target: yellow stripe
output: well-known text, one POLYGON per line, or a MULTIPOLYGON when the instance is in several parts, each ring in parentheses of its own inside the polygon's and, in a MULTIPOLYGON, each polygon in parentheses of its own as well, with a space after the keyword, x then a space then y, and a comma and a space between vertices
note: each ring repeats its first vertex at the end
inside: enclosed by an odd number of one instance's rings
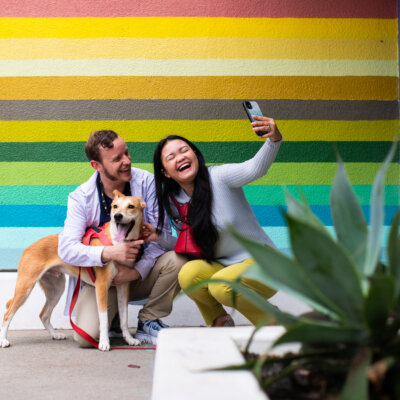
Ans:
MULTIPOLYGON (((0 121, 0 142, 69 142, 86 141, 91 132, 100 129, 110 129, 119 133, 127 142, 157 142, 168 135, 177 134, 185 137, 192 141, 220 141, 224 142, 235 141, 254 141, 258 140, 251 128, 249 120, 239 120, 184 121, 178 120, 114 121, 0 121)), ((398 120, 384 121, 305 121, 283 120, 277 122, 285 141, 392 141, 398 130, 398 120)))
POLYGON ((355 19, 351 18, 341 19, 329 18, 325 19, 317 18, 215 18, 193 17, 129 17, 125 18, 0 18, 0 38, 78 38, 123 37, 153 38, 162 37, 262 37, 291 38, 295 37, 310 38, 314 37, 325 38, 377 38, 384 39, 397 37, 397 19, 355 19))
POLYGON ((120 59, 129 58, 164 59, 185 58, 241 58, 304 59, 350 59, 397 60, 397 39, 388 39, 384 40, 376 39, 306 38, 258 38, 236 37, 196 37, 192 38, 110 38, 88 39, 0 39, 0 59, 69 59, 114 58, 120 59))
POLYGON ((275 77, 233 77, 229 76, 215 77, 110 77, 15 77, 0 78, 0 100, 49 99, 161 99, 244 99, 248 98, 289 99, 342 100, 398 100, 398 79, 394 77, 275 77))

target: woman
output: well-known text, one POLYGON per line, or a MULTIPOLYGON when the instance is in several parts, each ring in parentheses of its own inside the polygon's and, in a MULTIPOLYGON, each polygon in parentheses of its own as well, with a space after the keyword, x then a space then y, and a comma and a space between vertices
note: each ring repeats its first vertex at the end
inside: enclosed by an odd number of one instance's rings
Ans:
MULTIPOLYGON (((257 121, 252 123, 254 132, 268 132, 259 137, 268 139, 254 157, 242 163, 206 167, 202 154, 194 144, 179 136, 169 136, 158 144, 154 156, 154 170, 159 210, 158 228, 145 224, 145 234, 148 240, 156 240, 164 247, 171 249, 175 246, 176 238, 162 232, 165 210, 179 232, 180 224, 176 202, 180 205, 189 202, 190 206, 188 215, 195 242, 202 252, 202 258, 189 261, 182 268, 179 274, 179 282, 181 287, 196 303, 206 323, 212 326, 233 326, 233 320, 224 310, 223 305, 232 307, 232 289, 227 285, 217 283, 192 291, 186 291, 190 286, 205 279, 215 278, 233 281, 247 269, 253 262, 250 256, 228 232, 227 225, 231 223, 241 234, 274 247, 272 242, 259 224, 244 194, 242 187, 265 175, 275 158, 281 143, 282 137, 273 119, 254 116, 257 121)), ((236 308, 255 324, 264 316, 263 312, 239 294, 236 298, 236 308)), ((242 283, 268 298, 275 293, 272 289, 248 278, 241 278, 242 283)))

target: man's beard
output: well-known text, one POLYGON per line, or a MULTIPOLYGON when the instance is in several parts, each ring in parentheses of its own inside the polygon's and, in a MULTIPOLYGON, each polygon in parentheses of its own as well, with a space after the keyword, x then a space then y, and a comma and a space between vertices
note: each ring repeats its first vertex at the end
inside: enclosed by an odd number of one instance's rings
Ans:
POLYGON ((116 181, 120 179, 116 176, 111 174, 104 166, 103 164, 103 172, 106 178, 110 180, 115 182, 116 181))

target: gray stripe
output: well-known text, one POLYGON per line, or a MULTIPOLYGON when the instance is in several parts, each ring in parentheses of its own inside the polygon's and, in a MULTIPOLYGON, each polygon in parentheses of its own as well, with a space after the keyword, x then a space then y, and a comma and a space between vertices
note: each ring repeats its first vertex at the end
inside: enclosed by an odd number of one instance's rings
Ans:
MULTIPOLYGON (((110 120, 185 120, 246 119, 241 100, 139 100, 126 99, 128 100, 28 100, 0 101, 0 120, 110 120)), ((362 101, 298 100, 258 100, 264 114, 279 120, 392 120, 399 118, 398 101, 362 101)))

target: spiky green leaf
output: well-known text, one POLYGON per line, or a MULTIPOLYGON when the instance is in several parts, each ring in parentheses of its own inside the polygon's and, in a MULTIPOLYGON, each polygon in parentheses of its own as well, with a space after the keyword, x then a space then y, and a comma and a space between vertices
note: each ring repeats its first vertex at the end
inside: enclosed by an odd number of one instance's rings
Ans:
POLYGON ((309 278, 300 265, 293 260, 269 246, 257 242, 241 235, 231 226, 230 231, 243 247, 250 253, 257 263, 248 269, 242 276, 258 280, 268 286, 272 287, 277 290, 281 290, 286 293, 295 297, 309 305, 316 310, 329 315, 334 319, 338 319, 340 314, 340 310, 335 303, 325 296, 318 286, 313 285, 309 278))
POLYGON ((364 267, 364 274, 368 276, 373 274, 380 258, 384 215, 384 189, 385 179, 388 168, 397 148, 397 142, 394 142, 389 152, 379 170, 375 178, 371 196, 371 205, 370 228, 367 241, 367 252, 364 267))
POLYGON ((365 318, 370 329, 374 333, 379 333, 386 324, 388 317, 391 313, 395 298, 395 281, 393 277, 388 275, 373 275, 370 279, 369 292, 365 300, 365 318))
POLYGON ((308 223, 316 228, 326 235, 330 235, 329 231, 328 231, 324 225, 315 215, 312 211, 309 206, 306 202, 302 202, 298 200, 285 189, 285 196, 287 207, 287 213, 294 218, 308 223))
POLYGON ((358 354, 353 358, 346 381, 344 386, 340 395, 340 400, 369 400, 368 391, 368 386, 367 369, 371 362, 372 356, 372 352, 370 348, 362 348, 358 354))
POLYGON ((340 243, 346 248, 353 259, 360 273, 362 273, 365 261, 365 254, 368 230, 367 224, 365 218, 358 200, 349 181, 343 162, 338 154, 338 169, 332 187, 330 197, 331 213, 337 237, 340 243))
POLYGON ((358 323, 362 322, 362 315, 363 297, 361 287, 361 281, 357 270, 352 259, 348 255, 346 251, 329 236, 320 234, 320 231, 313 226, 291 217, 292 216, 286 215, 290 236, 293 251, 298 262, 306 272, 309 278, 315 286, 319 288, 328 298, 340 308, 343 321, 354 321, 358 323))
POLYGON ((394 217, 390 231, 387 251, 390 271, 392 275, 395 279, 396 284, 395 285, 396 297, 400 297, 400 236, 399 232, 400 212, 400 208, 394 217))
POLYGON ((354 343, 358 343, 366 338, 366 331, 360 328, 347 326, 338 326, 334 324, 324 322, 312 321, 305 322, 303 321, 288 327, 286 332, 274 343, 274 346, 285 343, 290 343, 297 342, 316 346, 329 345, 336 345, 340 343, 345 343, 349 344, 354 343))

